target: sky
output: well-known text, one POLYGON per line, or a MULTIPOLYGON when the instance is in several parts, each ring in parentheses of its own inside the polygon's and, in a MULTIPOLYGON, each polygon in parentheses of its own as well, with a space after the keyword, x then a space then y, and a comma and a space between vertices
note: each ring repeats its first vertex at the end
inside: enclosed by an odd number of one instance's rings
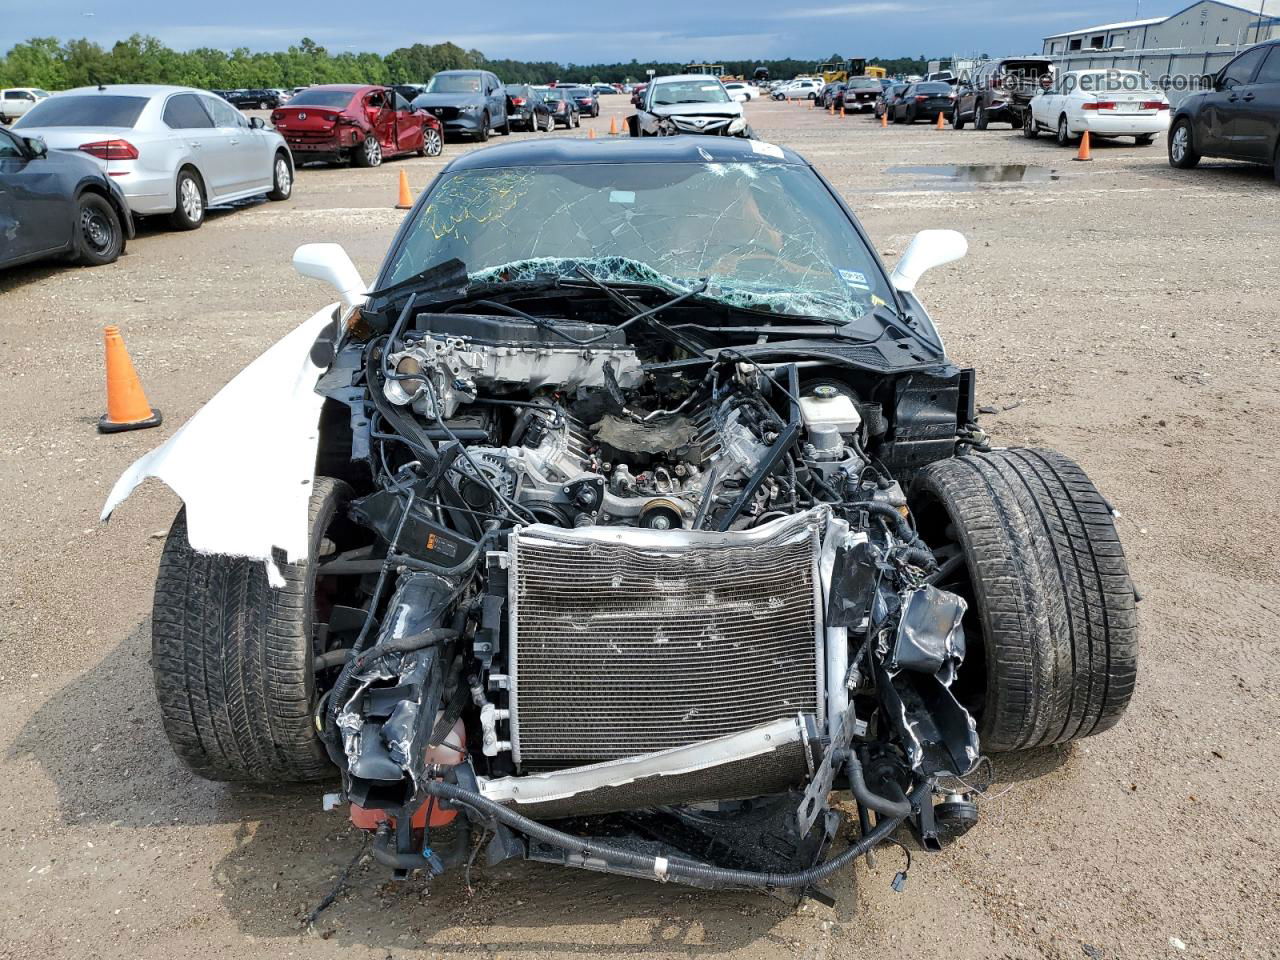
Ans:
POLYGON ((46 0, 34 3, 0 0, 0 52, 31 36, 84 37, 106 45, 135 32, 154 35, 173 48, 246 46, 253 50, 282 50, 306 35, 333 51, 368 50, 383 53, 405 45, 451 41, 492 58, 586 63, 779 58, 820 58, 836 52, 846 57, 1039 53, 1043 36, 1102 23, 1164 15, 1185 8, 1192 0, 1084 0, 1068 3, 1039 0, 966 0, 957 3, 928 0, 873 0, 825 5, 784 0, 652 0, 550 4, 520 0, 490 0, 486 3, 398 3, 360 6, 348 0, 314 0, 264 4, 258 0, 176 3, 171 0, 46 0))

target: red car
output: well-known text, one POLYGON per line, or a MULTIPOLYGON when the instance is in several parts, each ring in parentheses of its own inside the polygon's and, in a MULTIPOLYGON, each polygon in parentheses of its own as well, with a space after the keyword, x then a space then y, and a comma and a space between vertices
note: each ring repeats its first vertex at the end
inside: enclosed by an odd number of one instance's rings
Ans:
POLYGON ((421 156, 439 156, 443 148, 443 130, 440 121, 423 110, 416 110, 392 88, 380 86, 335 84, 312 86, 296 94, 286 105, 272 111, 271 122, 286 141, 298 163, 319 160, 339 161, 348 159, 356 166, 377 167, 385 159, 417 152, 421 156))

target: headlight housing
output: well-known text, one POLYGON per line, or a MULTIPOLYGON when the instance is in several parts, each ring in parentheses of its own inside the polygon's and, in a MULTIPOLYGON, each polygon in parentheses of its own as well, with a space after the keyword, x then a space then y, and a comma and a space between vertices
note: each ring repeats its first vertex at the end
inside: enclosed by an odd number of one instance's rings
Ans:
POLYGON ((728 128, 728 133, 735 134, 742 132, 746 127, 746 120, 742 117, 738 117, 731 122, 728 128))
POLYGON ((482 106, 478 104, 468 104, 460 107, 460 112, 472 114, 481 112, 482 106))

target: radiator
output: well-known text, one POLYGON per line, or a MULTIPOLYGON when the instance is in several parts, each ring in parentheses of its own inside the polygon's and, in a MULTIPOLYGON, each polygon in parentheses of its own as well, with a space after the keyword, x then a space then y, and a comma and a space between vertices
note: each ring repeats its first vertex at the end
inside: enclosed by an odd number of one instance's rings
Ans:
POLYGON ((821 527, 826 515, 820 508, 739 532, 658 531, 624 527, 593 527, 569 530, 539 524, 516 530, 510 539, 509 602, 510 725, 513 756, 522 772, 548 771, 661 751, 740 732, 780 719, 812 714, 821 729, 825 710, 821 608, 818 566, 821 527))

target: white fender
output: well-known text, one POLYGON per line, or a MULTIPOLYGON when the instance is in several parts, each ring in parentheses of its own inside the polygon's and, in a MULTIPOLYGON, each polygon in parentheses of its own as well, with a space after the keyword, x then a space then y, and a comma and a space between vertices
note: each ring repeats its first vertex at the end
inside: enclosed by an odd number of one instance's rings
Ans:
POLYGON ((289 563, 308 558, 308 511, 318 443, 319 417, 324 398, 314 391, 322 369, 310 355, 315 341, 334 321, 336 305, 329 305, 287 335, 241 371, 163 444, 134 462, 117 480, 100 515, 104 522, 144 479, 153 476, 165 482, 185 502, 189 543, 195 551, 264 560, 274 587, 284 583, 271 558, 274 547, 283 550, 289 563))

